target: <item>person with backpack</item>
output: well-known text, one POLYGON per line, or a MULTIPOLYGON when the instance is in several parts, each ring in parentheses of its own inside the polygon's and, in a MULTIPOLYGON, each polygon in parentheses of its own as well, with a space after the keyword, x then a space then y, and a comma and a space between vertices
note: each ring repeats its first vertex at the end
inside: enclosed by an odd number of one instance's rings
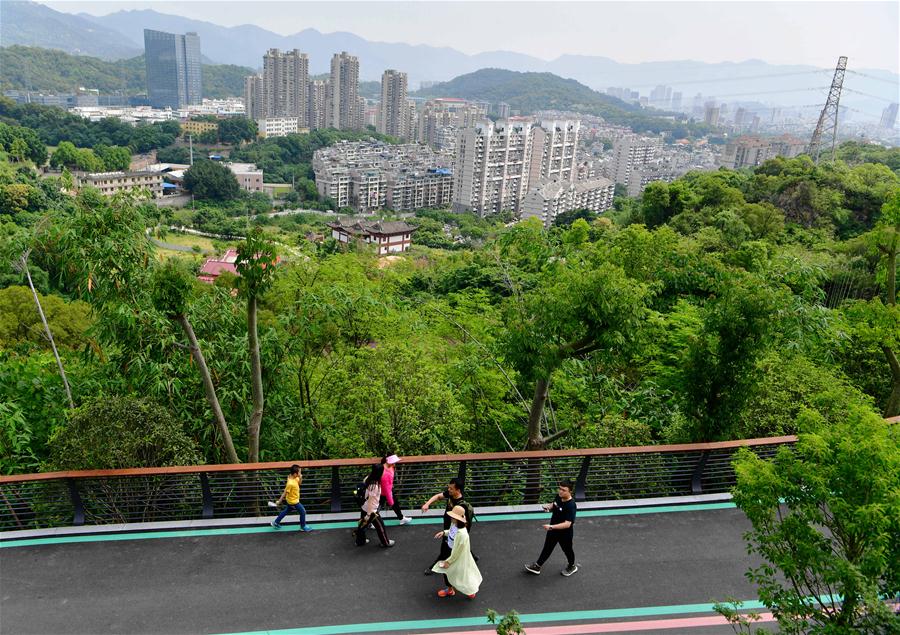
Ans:
POLYGON ((381 482, 382 494, 382 500, 396 515, 400 525, 408 524, 412 519, 404 515, 399 502, 393 495, 393 486, 395 474, 395 466, 401 459, 395 453, 382 458, 381 462, 384 467, 384 470, 381 482))
POLYGON ((300 485, 302 481, 301 467, 295 464, 291 466, 290 471, 285 488, 281 495, 275 504, 276 508, 283 500, 286 504, 285 507, 280 513, 275 520, 270 523, 274 529, 281 529, 281 522, 286 515, 292 511, 296 511, 300 517, 300 530, 304 532, 312 531, 312 528, 306 524, 306 511, 304 507, 300 502, 300 485))
POLYGON ((444 574, 445 587, 436 592, 439 597, 447 597, 455 595, 458 590, 470 599, 474 599, 482 581, 482 576, 471 553, 465 510, 462 506, 455 506, 446 514, 453 520, 450 528, 444 533, 451 549, 450 555, 446 559, 440 560, 433 566, 434 572, 444 574))
POLYGON ((456 478, 451 478, 446 489, 432 496, 421 508, 423 513, 429 510, 431 504, 443 499, 447 501, 443 518, 443 530, 434 535, 434 539, 441 539, 440 553, 433 563, 426 570, 424 575, 431 575, 434 571, 434 566, 440 561, 445 560, 450 556, 451 546, 447 541, 447 534, 452 524, 452 518, 449 513, 454 507, 459 506, 464 509, 466 517, 466 526, 470 528, 474 517, 474 508, 464 500, 463 494, 464 486, 462 479, 456 478))
POLYGON ((564 480, 559 483, 558 494, 552 503, 542 506, 545 511, 552 511, 550 523, 542 525, 543 529, 547 532, 542 552, 536 562, 524 566, 527 572, 540 575, 543 565, 551 555, 558 543, 567 557, 567 567, 561 571, 562 575, 568 577, 578 571, 573 548, 574 526, 577 507, 573 497, 574 485, 571 480, 564 480))
POLYGON ((365 496, 361 506, 361 517, 355 533, 356 545, 363 546, 369 541, 364 534, 369 524, 373 525, 379 538, 382 547, 394 547, 395 541, 388 538, 384 524, 378 512, 381 495, 381 480, 384 470, 383 465, 377 464, 372 467, 371 471, 364 481, 364 495, 360 492, 357 496, 365 496))

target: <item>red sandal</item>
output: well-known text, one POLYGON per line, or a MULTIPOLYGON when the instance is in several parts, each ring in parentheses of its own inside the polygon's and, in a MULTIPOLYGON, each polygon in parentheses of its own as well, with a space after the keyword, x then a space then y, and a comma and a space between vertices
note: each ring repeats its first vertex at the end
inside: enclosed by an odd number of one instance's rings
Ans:
POLYGON ((467 598, 471 600, 475 598, 476 596, 476 594, 474 593, 466 596, 467 598))
POLYGON ((446 597, 455 595, 455 590, 451 587, 441 589, 436 593, 440 597, 446 597))

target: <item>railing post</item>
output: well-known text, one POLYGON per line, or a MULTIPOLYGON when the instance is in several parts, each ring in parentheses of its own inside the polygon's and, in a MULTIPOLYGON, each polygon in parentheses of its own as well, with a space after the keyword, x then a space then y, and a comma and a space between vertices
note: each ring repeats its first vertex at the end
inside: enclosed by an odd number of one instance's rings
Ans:
POLYGON ((586 482, 589 470, 591 460, 591 456, 589 455, 584 457, 575 486, 574 499, 579 502, 586 500, 586 482))
POLYGON ((691 493, 694 495, 698 495, 702 494, 702 478, 709 455, 708 449, 701 452, 700 458, 695 468, 692 476, 691 487, 691 493))
POLYGON ((331 489, 331 513, 340 513, 342 508, 341 499, 341 488, 339 466, 332 466, 331 489))
POLYGON ((85 512, 82 499, 81 499, 76 482, 75 478, 68 478, 67 481, 70 497, 73 508, 73 525, 78 526, 84 525, 85 519, 85 512))
POLYGON ((213 499, 207 473, 200 473, 199 476, 201 485, 202 499, 202 519, 209 519, 213 518, 214 512, 213 503, 213 499))
POLYGON ((462 481, 464 485, 466 484, 467 464, 466 460, 462 460, 459 465, 457 477, 462 481))

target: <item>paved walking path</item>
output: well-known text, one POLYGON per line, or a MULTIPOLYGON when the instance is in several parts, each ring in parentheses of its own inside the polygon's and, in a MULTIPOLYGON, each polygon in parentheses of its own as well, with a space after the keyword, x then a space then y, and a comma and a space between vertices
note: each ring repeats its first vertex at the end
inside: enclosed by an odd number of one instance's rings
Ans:
POLYGON ((477 599, 435 597, 440 578, 422 575, 439 550, 432 536, 440 519, 419 519, 408 527, 388 526, 388 533, 397 543, 393 549, 380 549, 372 531, 372 543, 362 549, 353 546, 347 523, 325 523, 309 535, 296 531, 296 523, 278 531, 262 527, 208 530, 195 533, 121 535, 0 542, 0 633, 221 633, 316 635, 348 633, 455 633, 484 632, 487 608, 503 613, 513 608, 522 614, 529 634, 624 632, 731 634, 731 628, 709 620, 711 603, 729 596, 752 601, 756 592, 742 575, 752 563, 741 536, 750 527, 740 511, 722 503, 675 508, 583 511, 577 520, 575 547, 581 570, 569 579, 558 575, 566 560, 558 550, 538 577, 523 572, 523 565, 536 559, 544 537, 540 519, 519 516, 483 517, 472 529, 472 544, 485 580, 477 599))

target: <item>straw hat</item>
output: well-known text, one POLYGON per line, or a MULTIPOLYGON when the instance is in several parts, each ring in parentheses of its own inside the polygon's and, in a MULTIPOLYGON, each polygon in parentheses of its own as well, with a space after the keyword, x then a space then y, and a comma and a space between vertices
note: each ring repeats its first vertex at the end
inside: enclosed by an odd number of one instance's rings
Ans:
POLYGON ((461 521, 465 524, 467 522, 466 520, 465 509, 461 506, 456 506, 446 513, 448 516, 456 520, 461 521))

